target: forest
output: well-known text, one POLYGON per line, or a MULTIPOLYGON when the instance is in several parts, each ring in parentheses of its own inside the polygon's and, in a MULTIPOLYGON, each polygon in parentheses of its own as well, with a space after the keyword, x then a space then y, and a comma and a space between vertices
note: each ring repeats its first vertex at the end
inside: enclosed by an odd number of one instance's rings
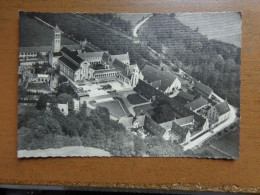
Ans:
POLYGON ((228 100, 232 104, 238 107, 240 106, 240 68, 241 60, 240 62, 241 49, 232 44, 230 44, 215 40, 210 40, 205 36, 199 33, 198 29, 193 30, 176 19, 174 14, 154 14, 139 30, 139 36, 141 40, 148 42, 148 45, 158 52, 164 55, 174 64, 198 80, 208 85, 219 95, 223 98, 228 100))
MULTIPOLYGON (((155 14, 138 30, 139 38, 143 41, 140 43, 136 43, 132 40, 108 30, 104 26, 103 28, 90 22, 84 14, 61 14, 31 13, 27 16, 32 17, 36 16, 53 25, 57 24, 67 35, 71 35, 78 40, 86 39, 103 50, 107 50, 112 54, 119 54, 129 52, 131 63, 137 63, 140 68, 147 64, 160 65, 160 59, 149 52, 148 45, 159 53, 163 54, 164 58, 163 62, 169 65, 169 62, 182 69, 196 79, 208 85, 219 95, 233 105, 240 107, 240 59, 241 49, 231 44, 215 40, 210 40, 205 36, 199 33, 198 29, 194 30, 183 24, 175 18, 175 14, 155 14)), ((103 15, 98 14, 90 16, 112 25, 112 21, 116 20, 121 21, 121 18, 116 19, 113 15, 109 14, 103 15)), ((120 21, 114 24, 116 26, 120 25, 120 21)), ((127 26, 129 24, 123 23, 127 26)))
MULTIPOLYGON (((150 53, 147 45, 143 43, 136 43, 130 39, 125 36, 121 36, 116 34, 112 31, 107 30, 107 27, 103 27, 94 23, 88 21, 90 17, 83 14, 71 14, 67 13, 65 14, 43 13, 23 13, 32 18, 35 16, 39 17, 50 24, 55 26, 57 24, 62 31, 67 35, 76 39, 77 40, 84 40, 85 38, 90 42, 106 52, 108 50, 110 54, 120 54, 124 53, 129 52, 131 63, 137 63, 140 68, 147 64, 155 64, 159 65, 158 57, 157 57, 150 53)), ((92 17, 97 16, 96 14, 92 17)))
POLYGON ((89 17, 99 20, 97 21, 101 21, 106 25, 114 29, 122 32, 130 36, 132 36, 132 30, 133 26, 130 21, 127 21, 122 19, 118 16, 115 14, 89 14, 86 16, 91 16, 89 17))
POLYGON ((110 120, 109 111, 103 107, 98 107, 93 110, 88 110, 87 105, 83 103, 78 113, 73 111, 72 96, 68 94, 64 93, 57 96, 56 101, 51 101, 52 97, 48 97, 48 95, 41 95, 38 102, 36 109, 19 114, 18 119, 18 144, 19 150, 26 149, 32 150, 35 149, 58 148, 68 146, 82 146, 99 148, 108 151, 114 156, 175 156, 177 157, 183 155, 181 147, 177 144, 155 136, 142 139, 140 134, 134 134, 116 121, 110 120), (65 102, 69 102, 69 113, 66 117, 57 109, 56 104, 65 102), (47 102, 52 102, 48 110, 46 106, 47 102))

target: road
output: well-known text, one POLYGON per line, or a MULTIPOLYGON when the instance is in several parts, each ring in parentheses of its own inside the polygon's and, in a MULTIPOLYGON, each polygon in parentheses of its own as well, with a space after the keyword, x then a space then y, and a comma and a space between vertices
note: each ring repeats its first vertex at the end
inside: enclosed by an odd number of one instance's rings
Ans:
POLYGON ((230 114, 228 119, 224 122, 220 124, 213 129, 209 131, 208 131, 201 136, 194 140, 189 142, 185 142, 182 144, 184 152, 185 151, 191 149, 193 149, 201 145, 207 140, 221 131, 230 125, 237 120, 236 113, 236 109, 231 105, 229 105, 230 109, 230 114))
POLYGON ((141 22, 136 25, 133 31, 133 36, 137 38, 138 36, 138 34, 137 33, 139 28, 153 15, 151 15, 147 17, 141 21, 141 22))

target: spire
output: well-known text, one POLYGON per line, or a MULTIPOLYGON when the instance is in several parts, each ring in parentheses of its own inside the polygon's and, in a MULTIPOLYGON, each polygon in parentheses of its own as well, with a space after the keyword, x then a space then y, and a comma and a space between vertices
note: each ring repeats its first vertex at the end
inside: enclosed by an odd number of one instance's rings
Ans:
POLYGON ((61 31, 56 23, 56 26, 54 28, 54 32, 57 33, 61 33, 61 31))

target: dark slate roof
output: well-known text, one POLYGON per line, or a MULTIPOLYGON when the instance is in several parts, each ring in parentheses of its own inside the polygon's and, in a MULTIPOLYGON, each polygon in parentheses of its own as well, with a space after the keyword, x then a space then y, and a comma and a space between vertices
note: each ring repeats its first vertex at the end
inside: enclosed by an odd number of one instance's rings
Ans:
POLYGON ((199 91, 204 93, 205 94, 209 96, 213 91, 211 88, 200 82, 196 82, 194 88, 199 91))
POLYGON ((180 126, 174 122, 172 123, 172 127, 171 131, 175 134, 177 134, 181 136, 181 140, 179 141, 183 141, 185 139, 188 132, 188 129, 186 128, 184 128, 180 126))
POLYGON ((59 58, 59 62, 60 61, 74 71, 78 69, 79 67, 79 66, 73 63, 65 57, 63 56, 59 58))
POLYGON ((183 98, 189 101, 195 100, 194 99, 194 95, 188 93, 188 92, 181 91, 176 95, 183 98))
POLYGON ((225 102, 222 102, 216 105, 215 107, 220 116, 230 111, 230 109, 228 104, 225 100, 225 102))
POLYGON ((102 52, 87 52, 79 53, 79 56, 84 59, 93 58, 102 58, 104 53, 104 51, 100 51, 102 52))
POLYGON ((115 69, 119 71, 125 76, 127 76, 127 65, 120 61, 116 59, 115 59, 112 64, 112 65, 115 69))
MULTIPOLYGON (((91 68, 94 70, 101 70, 105 69, 103 65, 104 64, 95 64, 91 65, 91 68)), ((107 70, 107 69, 106 68, 106 70, 107 70)))
POLYGON ((62 56, 62 53, 60 52, 53 52, 53 56, 62 56))
POLYGON ((153 120, 147 116, 145 116, 144 125, 145 130, 147 130, 153 134, 157 136, 162 137, 164 134, 166 130, 153 120))
POLYGON ((108 63, 112 60, 110 55, 106 52, 104 52, 102 57, 102 61, 106 63, 108 63))
POLYGON ((79 64, 83 61, 83 59, 79 57, 75 51, 72 51, 65 47, 64 46, 61 50, 61 52, 68 56, 72 60, 79 64))
POLYGON ((40 89, 49 90, 49 87, 47 83, 34 83, 30 82, 29 84, 28 82, 27 89, 34 89, 39 90, 40 89))
POLYGON ((80 50, 81 48, 79 44, 75 43, 76 44, 65 45, 61 45, 61 47, 65 47, 70 50, 80 50))
POLYGON ((120 61, 124 61, 128 60, 129 62, 130 58, 129 60, 129 55, 127 52, 126 54, 112 55, 111 56, 113 62, 115 59, 116 59, 120 61))
POLYGON ((194 121, 194 116, 192 115, 190 116, 189 116, 181 118, 174 120, 175 123, 181 126, 184 125, 191 123, 194 121))
POLYGON ((172 73, 165 71, 163 71, 159 69, 149 65, 145 65, 143 69, 141 71, 144 77, 144 80, 147 80, 148 83, 161 80, 161 85, 159 89, 163 91, 164 92, 174 81, 177 77, 172 73))
POLYGON ((193 101, 185 105, 185 107, 186 107, 192 110, 195 110, 199 108, 208 104, 208 101, 202 97, 198 97, 200 98, 196 99, 193 101))
POLYGON ((145 98, 150 99, 154 96, 155 96, 157 100, 162 101, 166 101, 170 105, 173 110, 181 116, 184 117, 192 115, 194 115, 194 118, 197 123, 201 126, 205 123, 205 119, 199 115, 187 108, 185 106, 173 99, 172 99, 163 93, 147 83, 141 80, 140 79, 136 87, 135 88, 136 91, 145 97, 145 98))
POLYGON ((157 80, 159 81, 156 81, 149 83, 150 85, 157 89, 159 89, 161 85, 161 80, 157 80))

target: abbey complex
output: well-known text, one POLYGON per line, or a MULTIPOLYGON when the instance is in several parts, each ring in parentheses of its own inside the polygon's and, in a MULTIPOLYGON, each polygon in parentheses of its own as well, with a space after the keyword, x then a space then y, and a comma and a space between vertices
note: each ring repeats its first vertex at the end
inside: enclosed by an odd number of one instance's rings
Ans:
MULTIPOLYGON (((73 111, 78 112, 84 102, 90 110, 99 107, 106 107, 110 114, 110 118, 121 124, 128 130, 134 134, 138 133, 141 134, 143 139, 148 136, 158 136, 166 140, 177 142, 184 150, 192 150, 200 146, 213 136, 236 121, 236 112, 235 108, 216 94, 211 88, 187 74, 180 69, 176 71, 168 71, 158 66, 146 65, 141 68, 136 63, 132 63, 129 53, 110 54, 110 51, 104 51, 98 48, 86 39, 81 41, 78 41, 65 34, 57 25, 53 27, 38 18, 28 18, 25 20, 32 20, 40 28, 45 28, 47 33, 37 36, 47 36, 44 43, 28 45, 29 44, 20 45, 19 52, 19 88, 25 92, 19 94, 19 105, 24 107, 29 106, 36 105, 42 95, 47 94, 54 97, 59 87, 63 86, 70 87, 73 91, 73 111)), ((67 115, 72 111, 68 102, 58 103, 57 107, 63 115, 67 115)), ((47 106, 51 104, 52 101, 48 101, 47 106)))

